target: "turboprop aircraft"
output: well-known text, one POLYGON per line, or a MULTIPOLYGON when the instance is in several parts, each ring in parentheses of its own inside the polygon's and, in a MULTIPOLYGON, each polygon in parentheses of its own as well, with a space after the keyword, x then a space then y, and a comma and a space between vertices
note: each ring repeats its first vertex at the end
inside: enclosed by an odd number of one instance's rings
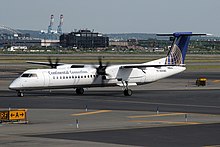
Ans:
POLYGON ((9 85, 9 89, 17 91, 17 95, 20 97, 24 96, 24 92, 30 90, 58 89, 64 89, 71 88, 76 89, 76 94, 81 95, 84 93, 84 88, 97 87, 119 86, 123 87, 123 92, 125 96, 132 96, 132 90, 128 87, 152 83, 161 79, 183 72, 186 68, 184 62, 190 39, 191 36, 204 35, 207 34, 192 34, 192 32, 177 32, 172 34, 157 34, 160 36, 169 36, 174 38, 173 42, 171 47, 166 57, 156 60, 144 63, 138 64, 133 64, 111 65, 109 63, 103 64, 101 58, 99 58, 99 65, 79 64, 67 64, 59 63, 58 58, 54 64, 50 59, 48 63, 46 62, 27 62, 34 64, 47 65, 52 67, 49 69, 37 69, 27 70, 16 79, 9 85))

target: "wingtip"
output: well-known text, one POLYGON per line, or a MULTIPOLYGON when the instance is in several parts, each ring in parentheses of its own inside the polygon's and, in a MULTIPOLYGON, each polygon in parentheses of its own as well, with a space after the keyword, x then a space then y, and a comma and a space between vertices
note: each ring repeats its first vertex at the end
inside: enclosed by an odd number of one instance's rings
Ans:
POLYGON ((207 33, 206 36, 213 36, 215 35, 211 34, 207 33))

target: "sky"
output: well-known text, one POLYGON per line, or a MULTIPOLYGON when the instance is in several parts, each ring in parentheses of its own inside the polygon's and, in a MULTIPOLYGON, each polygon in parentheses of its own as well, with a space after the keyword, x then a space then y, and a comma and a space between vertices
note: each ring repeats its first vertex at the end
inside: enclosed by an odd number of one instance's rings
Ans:
POLYGON ((49 23, 50 15, 53 14, 55 18, 54 29, 57 29, 60 14, 64 14, 63 32, 70 32, 76 29, 90 29, 102 33, 170 33, 180 31, 191 31, 197 33, 209 33, 220 37, 220 0, 0 0, 0 25, 4 25, 16 29, 47 30, 49 23))

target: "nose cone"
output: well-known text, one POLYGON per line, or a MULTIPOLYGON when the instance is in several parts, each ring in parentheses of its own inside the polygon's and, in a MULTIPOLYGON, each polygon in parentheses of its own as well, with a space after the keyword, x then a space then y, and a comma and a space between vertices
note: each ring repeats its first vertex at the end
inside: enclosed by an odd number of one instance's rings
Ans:
POLYGON ((9 89, 12 90, 19 90, 21 88, 20 83, 19 81, 21 80, 16 79, 9 85, 9 89))

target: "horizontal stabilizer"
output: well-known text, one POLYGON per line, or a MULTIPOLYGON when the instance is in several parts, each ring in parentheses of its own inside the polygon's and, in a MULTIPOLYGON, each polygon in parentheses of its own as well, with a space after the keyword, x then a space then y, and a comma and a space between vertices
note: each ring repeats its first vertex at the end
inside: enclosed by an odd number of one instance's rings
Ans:
POLYGON ((155 34, 158 36, 172 36, 176 37, 181 36, 204 36, 209 35, 211 34, 197 33, 193 34, 192 32, 177 32, 170 34, 171 33, 165 34, 155 34))

